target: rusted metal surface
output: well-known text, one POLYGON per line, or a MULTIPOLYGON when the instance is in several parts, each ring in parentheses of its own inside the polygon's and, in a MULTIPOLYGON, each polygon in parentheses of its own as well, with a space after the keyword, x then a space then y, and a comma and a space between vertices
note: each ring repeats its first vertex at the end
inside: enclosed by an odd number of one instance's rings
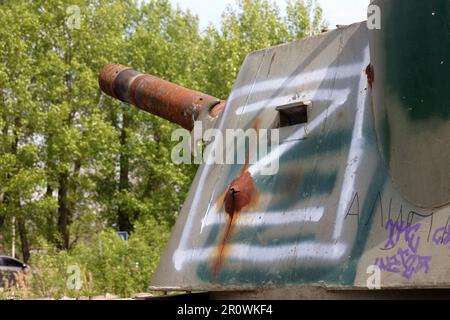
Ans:
POLYGON ((256 191, 252 176, 248 171, 248 165, 246 165, 243 170, 241 174, 232 182, 226 194, 224 202, 224 208, 226 213, 231 216, 245 208, 251 203, 253 198, 256 191))
POLYGON ((225 107, 226 103, 226 101, 222 100, 220 103, 210 108, 209 112, 209 116, 213 118, 217 118, 223 111, 225 107))
POLYGON ((374 69, 372 64, 369 64, 366 68, 365 72, 366 72, 367 79, 370 87, 371 88, 373 87, 373 83, 375 79, 374 69))
POLYGON ((224 108, 225 101, 197 91, 191 90, 147 74, 141 73, 123 65, 115 64, 111 64, 105 66, 100 75, 99 80, 100 88, 107 94, 122 101, 132 104, 143 110, 161 117, 170 121, 176 123, 189 130, 193 129, 194 121, 197 120, 200 109, 207 108, 211 117, 216 118, 224 108))
POLYGON ((225 210, 227 217, 227 223, 224 229, 222 239, 218 248, 214 264, 214 272, 215 276, 218 276, 223 262, 227 256, 228 242, 232 236, 236 224, 243 209, 247 209, 257 202, 257 191, 252 177, 248 170, 248 163, 243 166, 243 167, 237 178, 233 180, 223 195, 221 196, 217 205, 225 210))

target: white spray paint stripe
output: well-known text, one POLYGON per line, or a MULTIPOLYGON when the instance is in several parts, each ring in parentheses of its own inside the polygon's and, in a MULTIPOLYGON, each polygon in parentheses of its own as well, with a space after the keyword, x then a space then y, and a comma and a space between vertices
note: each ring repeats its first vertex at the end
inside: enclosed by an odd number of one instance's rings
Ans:
MULTIPOLYGON (((344 104, 347 98, 350 93, 350 89, 345 90, 341 90, 341 97, 338 101, 334 101, 331 105, 306 126, 299 129, 291 135, 288 139, 291 140, 300 140, 306 138, 307 132, 311 132, 316 129, 333 113, 340 107, 344 104)), ((250 167, 248 171, 253 176, 257 175, 264 167, 268 167, 273 161, 278 161, 283 154, 291 149, 298 144, 292 143, 288 144, 283 144, 279 145, 272 151, 250 167)))
MULTIPOLYGON (((251 213, 242 212, 236 223, 237 226, 252 226, 256 227, 265 225, 269 226, 286 225, 296 223, 316 223, 320 221, 324 213, 324 207, 311 207, 309 208, 302 208, 285 212, 281 211, 279 212, 249 212, 251 213)), ((224 217, 225 213, 211 212, 206 220, 207 221, 202 221, 202 229, 205 227, 224 223, 225 221, 224 217)))
MULTIPOLYGON (((322 264, 328 262, 333 264, 346 252, 347 245, 339 242, 333 243, 314 241, 305 241, 273 247, 267 246, 257 246, 245 244, 236 244, 228 245, 227 256, 227 260, 237 260, 241 263, 249 263, 256 262, 259 264, 266 263, 270 263, 274 261, 291 261, 295 262, 300 261, 314 265, 318 263, 322 264)), ((202 248, 192 249, 184 253, 191 255, 194 259, 189 263, 202 262, 207 261, 216 255, 217 247, 202 248)))
MULTIPOLYGON (((361 68, 361 64, 352 64, 341 66, 331 66, 310 71, 302 72, 290 78, 286 77, 280 77, 280 78, 262 81, 256 83, 257 89, 251 93, 256 94, 267 91, 274 91, 280 88, 287 89, 296 88, 300 86, 305 86, 323 81, 328 79, 330 80, 334 79, 334 75, 338 73, 337 80, 354 76, 359 76, 361 72, 358 70, 356 73, 355 69, 361 68), (286 83, 288 79, 292 79, 287 86, 286 83), (332 77, 329 76, 331 73, 332 77)), ((235 92, 235 98, 248 94, 252 87, 252 84, 238 88, 235 92)))
MULTIPOLYGON (((344 255, 347 248, 345 244, 341 243, 320 243, 316 242, 302 242, 285 246, 279 246, 272 248, 265 248, 252 246, 238 245, 231 246, 232 254, 228 258, 233 259, 237 259, 244 262, 249 261, 263 262, 277 260, 286 260, 294 254, 294 260, 306 260, 306 262, 322 263, 326 261, 333 263, 344 255)), ((177 270, 181 270, 188 257, 190 262, 199 261, 204 261, 210 258, 216 248, 198 249, 185 250, 185 245, 187 240, 184 236, 188 236, 192 228, 191 214, 188 218, 189 225, 185 224, 179 247, 175 252, 173 256, 174 265, 177 270)), ((317 117, 311 124, 307 126, 308 131, 312 131, 325 121, 327 117, 338 109, 346 100, 334 103, 324 112, 317 117)), ((251 167, 249 171, 253 175, 257 173, 262 168, 270 164, 274 156, 280 156, 281 152, 285 152, 291 148, 284 150, 277 148, 267 156, 251 167)), ((339 227, 337 219, 334 232, 335 240, 339 237, 342 231, 342 225, 345 218, 345 207, 343 218, 341 213, 337 217, 341 223, 339 227)), ((301 139, 305 137, 307 132, 303 129, 296 132, 290 139, 301 139)), ((198 183, 203 183, 211 170, 203 170, 198 183)), ((230 101, 241 93, 240 90, 248 92, 248 88, 242 87, 230 96, 230 101)), ((354 65, 347 65, 348 69, 360 68, 361 64, 354 65)), ((358 143, 361 150, 361 141, 357 141, 353 147, 356 151, 358 143)), ((219 128, 223 128, 223 121, 227 115, 223 115, 219 128)), ((247 111, 251 112, 252 108, 243 108, 242 113, 247 111)), ((198 191, 194 196, 193 207, 194 207, 198 191)), ((346 70, 340 70, 340 79, 346 70)), ((253 90, 256 82, 253 82, 250 94, 253 90)), ((342 198, 339 205, 342 206, 342 198)), ((349 156, 350 162, 353 158, 349 156)), ((351 176, 346 173, 346 177, 351 176)), ((313 71, 319 73, 322 71, 313 71)), ((204 219, 208 219, 205 215, 204 219)))
MULTIPOLYGON (((236 110, 236 115, 241 115, 256 112, 260 113, 261 112, 268 108, 275 108, 276 106, 285 104, 289 102, 293 95, 291 93, 287 95, 282 95, 275 97, 270 100, 270 104, 267 103, 267 100, 263 100, 249 104, 245 106, 241 107, 236 110)), ((313 97, 328 96, 332 91, 332 90, 328 88, 326 89, 318 89, 306 91, 302 92, 301 99, 304 100, 312 100, 316 102, 321 101, 318 99, 314 99, 313 97)), ((345 89, 340 90, 333 90, 334 94, 338 95, 342 92, 348 91, 345 89)))
MULTIPOLYGON (((188 214, 185 225, 184 225, 180 239, 178 247, 175 251, 173 255, 172 260, 174 264, 176 270, 180 271, 181 270, 186 259, 185 253, 189 251, 186 248, 186 244, 191 231, 193 227, 194 218, 195 214, 188 214)), ((201 170, 200 176, 198 181, 198 185, 204 186, 206 182, 207 177, 208 178, 213 167, 213 165, 204 164, 203 168, 200 167, 199 170, 201 170)), ((191 207, 189 213, 196 212, 196 208, 201 200, 201 196, 202 194, 198 191, 196 191, 193 198, 191 207)), ((225 113, 221 120, 220 126, 222 126, 225 118, 227 117, 225 113)), ((207 156, 210 157, 210 155, 207 156)))
MULTIPOLYGON (((254 176, 263 168, 279 157, 285 152, 291 149, 296 144, 288 144, 279 146, 273 151, 255 164, 250 167, 249 171, 252 176, 254 176)), ((308 131, 312 131, 321 125, 326 120, 328 116, 335 112, 338 108, 342 106, 350 93, 350 89, 345 90, 341 94, 344 98, 334 102, 308 125, 308 131)), ((186 250, 183 248, 178 248, 175 252, 173 258, 174 263, 177 270, 181 270, 181 269, 186 259, 185 253, 186 255, 188 251, 192 254, 196 254, 191 250, 186 250)), ((288 138, 293 140, 297 139, 302 139, 306 136, 306 132, 304 128, 301 128, 288 138)), ((204 220, 208 218, 210 212, 206 212, 204 220)), ((185 231, 187 226, 186 225, 183 231, 185 231)), ((204 177, 206 180, 206 173, 204 177)), ((207 170, 204 170, 205 173, 207 170)))
MULTIPOLYGON (((364 103, 365 94, 359 94, 356 109, 355 121, 352 135, 352 139, 346 165, 339 203, 337 210, 335 226, 333 234, 333 239, 339 239, 342 233, 348 206, 350 204, 355 188, 355 183, 356 173, 361 163, 362 157, 364 152, 363 147, 365 140, 363 135, 364 117, 365 106, 364 103)), ((359 93, 366 86, 366 80, 362 76, 358 88, 359 93)))
MULTIPOLYGON (((293 148, 297 144, 292 143, 288 144, 284 144, 278 147, 249 168, 249 171, 252 176, 255 176, 263 168, 269 165, 273 161, 279 159, 282 154, 293 148)), ((341 90, 340 94, 343 98, 338 101, 333 102, 329 107, 318 116, 307 126, 307 130, 311 132, 317 128, 326 120, 328 116, 335 112, 340 107, 344 104, 350 93, 350 89, 345 90, 341 90)), ((304 128, 301 128, 288 138, 294 140, 298 139, 302 139, 306 136, 306 132, 304 128)), ((209 217, 214 216, 219 216, 219 220, 221 215, 217 215, 216 209, 214 213, 210 212, 206 212, 205 216, 202 220, 201 231, 205 227, 209 217)), ((181 258, 182 254, 180 253, 182 252, 177 249, 174 254, 174 261, 177 257, 181 258)), ((226 222, 223 217, 222 217, 222 223, 226 222)))
MULTIPOLYGON (((187 259, 185 254, 188 250, 186 249, 186 245, 188 242, 188 238, 193 228, 195 214, 192 214, 192 211, 197 213, 197 206, 205 199, 202 199, 203 194, 197 190, 194 195, 189 213, 185 224, 182 230, 182 234, 180 238, 179 244, 172 257, 175 269, 179 272, 182 268, 184 263, 187 259)), ((203 168, 199 168, 201 172, 197 185, 204 186, 206 182, 206 180, 209 176, 211 171, 214 166, 205 164, 203 168)), ((231 109, 225 108, 224 115, 223 113, 219 123, 218 128, 223 128, 224 126, 225 119, 227 119, 231 109)), ((253 90, 262 65, 263 59, 261 59, 260 63, 253 82, 253 90)), ((231 95, 230 93, 229 101, 235 100, 235 94, 232 89, 231 95)), ((207 158, 209 161, 212 155, 210 153, 207 158)), ((205 214, 206 216, 208 214, 209 210, 207 210, 205 214)), ((216 140, 212 143, 216 144, 218 143, 216 140)), ((210 161, 205 162, 210 164, 210 161)), ((250 90, 249 95, 250 97, 251 92, 250 90)))
POLYGON ((225 213, 222 212, 222 215, 218 209, 217 205, 213 205, 215 206, 210 207, 210 209, 205 215, 201 221, 200 235, 201 234, 202 234, 205 227, 210 226, 214 224, 225 224, 226 222, 225 213))

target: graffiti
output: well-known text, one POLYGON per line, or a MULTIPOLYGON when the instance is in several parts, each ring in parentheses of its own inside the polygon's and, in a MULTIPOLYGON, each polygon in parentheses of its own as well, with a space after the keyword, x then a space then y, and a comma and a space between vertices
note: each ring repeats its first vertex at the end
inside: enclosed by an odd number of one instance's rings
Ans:
POLYGON ((389 231, 389 236, 382 249, 383 250, 394 250, 403 239, 407 243, 407 248, 399 246, 397 250, 393 255, 382 258, 376 258, 375 263, 381 270, 393 273, 400 273, 404 278, 409 279, 415 274, 419 273, 423 270, 426 275, 430 269, 430 261, 432 260, 432 256, 423 256, 418 253, 421 238, 418 235, 422 224, 418 223, 412 225, 409 218, 407 222, 400 220, 394 221, 393 219, 389 219, 384 228, 389 231))
POLYGON ((387 241, 384 246, 383 250, 390 250, 395 248, 403 236, 408 245, 412 252, 416 253, 420 242, 420 237, 416 235, 420 229, 421 225, 418 223, 412 226, 410 224, 403 221, 397 221, 395 222, 390 218, 386 225, 386 230, 389 230, 389 237, 387 241))
POLYGON ((450 227, 449 227, 446 229, 443 227, 436 229, 434 234, 433 236, 433 240, 436 245, 448 245, 450 241, 450 227))
POLYGON ((443 226, 433 229, 433 221, 434 213, 423 215, 411 211, 408 215, 408 220, 404 222, 401 209, 397 220, 389 219, 383 228, 388 232, 387 240, 380 249, 384 251, 394 251, 394 253, 384 257, 379 257, 375 259, 375 265, 379 267, 381 271, 400 274, 406 279, 411 279, 413 275, 422 272, 427 275, 430 270, 430 263, 433 256, 419 254, 421 239, 419 235, 422 227, 422 223, 413 224, 412 222, 416 217, 425 218, 430 218, 430 224, 428 232, 428 237, 425 241, 434 245, 442 245, 447 246, 450 250, 450 216, 447 220, 447 223, 443 226))
POLYGON ((419 273, 423 270, 426 275, 430 269, 429 265, 432 258, 431 256, 423 256, 416 253, 417 252, 410 251, 410 249, 398 248, 397 252, 394 255, 383 258, 376 258, 375 263, 380 269, 387 272, 396 273, 400 273, 404 278, 409 279, 415 274, 419 273))
POLYGON ((450 227, 449 223, 450 221, 450 217, 449 217, 445 226, 443 227, 437 228, 433 234, 433 237, 432 237, 434 244, 439 245, 444 245, 450 248, 449 244, 450 242, 450 227))

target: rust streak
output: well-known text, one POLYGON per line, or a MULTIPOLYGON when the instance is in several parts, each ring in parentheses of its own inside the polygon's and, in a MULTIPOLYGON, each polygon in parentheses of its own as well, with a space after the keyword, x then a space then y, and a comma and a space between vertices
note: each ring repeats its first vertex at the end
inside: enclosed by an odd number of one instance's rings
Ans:
POLYGON ((225 232, 223 236, 217 251, 217 256, 216 260, 214 264, 214 275, 217 277, 221 269, 223 262, 223 258, 226 256, 227 244, 228 241, 234 228, 236 220, 234 219, 238 217, 238 213, 234 213, 236 214, 230 215, 228 217, 229 221, 228 221, 225 232))
POLYGON ((228 215, 232 216, 236 212, 240 212, 244 208, 250 204, 253 195, 255 191, 255 186, 252 178, 250 174, 247 169, 249 167, 246 165, 243 171, 231 184, 225 197, 224 203, 225 211, 228 215))
POLYGON ((375 82, 375 77, 373 65, 369 64, 366 68, 365 72, 367 76, 368 82, 371 89, 373 85, 374 80, 375 82))
MULTIPOLYGON (((227 225, 223 234, 220 244, 217 249, 216 256, 213 267, 214 276, 217 277, 223 265, 224 258, 227 254, 228 244, 236 224, 242 211, 245 209, 255 206, 258 200, 258 193, 252 177, 248 170, 249 166, 249 152, 247 152, 246 163, 243 167, 239 175, 233 180, 225 191, 221 194, 216 203, 218 207, 223 207, 227 215, 227 225)), ((256 120, 253 125, 252 128, 259 131, 260 121, 256 120)), ((255 146, 250 146, 250 149, 257 147, 255 146)))
POLYGON ((227 245, 242 210, 252 205, 257 197, 256 196, 256 188, 253 179, 248 171, 248 164, 246 164, 240 174, 230 185, 225 192, 219 199, 219 200, 224 208, 227 215, 227 225, 218 249, 214 266, 214 273, 216 277, 219 273, 223 263, 223 259, 226 254, 227 245))

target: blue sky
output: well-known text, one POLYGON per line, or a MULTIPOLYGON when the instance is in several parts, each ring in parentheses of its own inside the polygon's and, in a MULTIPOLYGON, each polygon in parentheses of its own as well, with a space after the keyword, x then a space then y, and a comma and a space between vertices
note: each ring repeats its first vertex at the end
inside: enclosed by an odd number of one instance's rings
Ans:
MULTIPOLYGON (((334 28, 336 24, 352 24, 350 23, 366 20, 366 13, 370 0, 319 0, 320 3, 324 11, 324 18, 328 21, 331 28, 334 28)), ((203 28, 210 22, 217 24, 220 20, 220 16, 224 9, 230 4, 234 4, 236 0, 169 0, 174 4, 178 3, 183 9, 189 9, 200 17, 201 27, 203 28)), ((275 0, 281 8, 284 8, 285 0, 275 0)))

